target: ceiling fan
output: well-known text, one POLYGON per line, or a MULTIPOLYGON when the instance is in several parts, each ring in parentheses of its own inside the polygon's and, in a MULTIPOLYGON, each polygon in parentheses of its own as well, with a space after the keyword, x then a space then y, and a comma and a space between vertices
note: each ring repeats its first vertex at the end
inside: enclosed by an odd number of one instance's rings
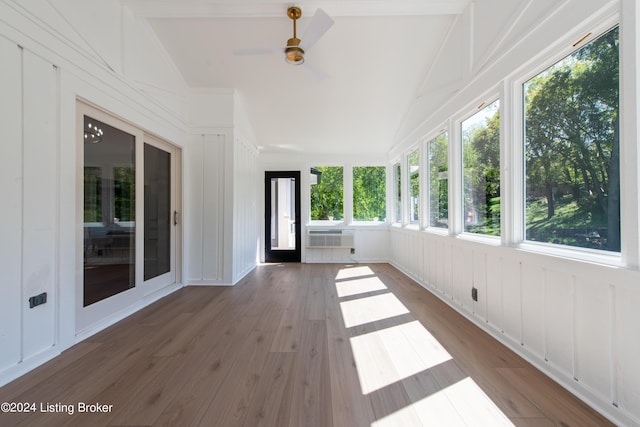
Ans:
POLYGON ((305 61, 305 53, 309 51, 315 44, 331 27, 334 23, 333 19, 325 12, 321 9, 317 9, 302 39, 297 37, 297 21, 302 15, 301 7, 292 6, 287 9, 287 15, 293 22, 293 37, 288 40, 285 48, 265 48, 243 49, 234 49, 233 53, 236 55, 252 55, 284 52, 286 61, 293 65, 302 65, 305 61))

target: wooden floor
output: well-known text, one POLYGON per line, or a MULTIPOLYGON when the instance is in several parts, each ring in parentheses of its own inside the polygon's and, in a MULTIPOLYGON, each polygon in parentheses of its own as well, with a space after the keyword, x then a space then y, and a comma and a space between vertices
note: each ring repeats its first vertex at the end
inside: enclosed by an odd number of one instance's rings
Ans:
POLYGON ((0 389, 0 402, 36 403, 36 413, 0 414, 1 426, 296 426, 445 426, 460 425, 493 426, 514 424, 518 426, 607 426, 609 422, 394 268, 384 264, 347 266, 343 265, 289 264, 260 266, 234 287, 186 287, 68 350, 54 360, 0 389), (107 405, 105 413, 78 413, 84 403, 107 405))

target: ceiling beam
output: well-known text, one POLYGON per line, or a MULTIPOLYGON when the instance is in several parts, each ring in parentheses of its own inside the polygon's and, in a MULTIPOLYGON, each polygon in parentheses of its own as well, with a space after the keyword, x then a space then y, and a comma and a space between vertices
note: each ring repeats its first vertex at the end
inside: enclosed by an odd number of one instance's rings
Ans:
MULTIPOLYGON (((289 6, 296 3, 289 1, 275 2, 224 0, 213 1, 209 0, 124 0, 124 4, 138 16, 149 18, 214 18, 279 17, 286 16, 286 11, 289 6)), ((312 16, 317 8, 321 8, 331 16, 335 17, 344 16, 412 16, 461 14, 471 0, 328 0, 326 1, 305 2, 302 6, 305 15, 312 16)))

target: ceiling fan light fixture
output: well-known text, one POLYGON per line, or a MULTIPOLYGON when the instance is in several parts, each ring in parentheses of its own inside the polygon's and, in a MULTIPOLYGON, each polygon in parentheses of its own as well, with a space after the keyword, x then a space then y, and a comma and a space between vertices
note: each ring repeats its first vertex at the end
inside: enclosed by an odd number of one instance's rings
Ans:
POLYGON ((294 65, 301 65, 304 61, 304 50, 299 47, 300 39, 294 37, 288 40, 287 44, 287 48, 285 50, 285 58, 288 63, 294 65))

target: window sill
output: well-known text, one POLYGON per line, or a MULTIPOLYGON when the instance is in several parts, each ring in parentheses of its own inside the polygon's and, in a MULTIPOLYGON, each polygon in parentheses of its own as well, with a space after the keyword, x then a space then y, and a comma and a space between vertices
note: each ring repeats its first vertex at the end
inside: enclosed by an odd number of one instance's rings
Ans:
POLYGON ((501 238, 497 236, 493 236, 463 232, 456 236, 458 239, 474 242, 495 246, 501 246, 501 238))
POLYGON ((377 221, 354 221, 350 223, 349 222, 349 227, 362 228, 387 228, 389 224, 385 222, 377 221))
POLYGON ((330 220, 318 220, 314 221, 306 222, 305 226, 308 227, 326 227, 328 226, 333 227, 337 227, 345 225, 345 222, 342 220, 328 221, 330 220))
POLYGON ((620 253, 610 253, 603 251, 585 248, 572 247, 543 243, 530 242, 526 241, 513 246, 520 250, 541 255, 551 256, 574 260, 580 262, 585 262, 615 267, 624 267, 621 255, 620 253))
POLYGON ((449 230, 444 228, 428 227, 423 230, 423 231, 427 233, 436 235, 441 236, 449 236, 449 230))

